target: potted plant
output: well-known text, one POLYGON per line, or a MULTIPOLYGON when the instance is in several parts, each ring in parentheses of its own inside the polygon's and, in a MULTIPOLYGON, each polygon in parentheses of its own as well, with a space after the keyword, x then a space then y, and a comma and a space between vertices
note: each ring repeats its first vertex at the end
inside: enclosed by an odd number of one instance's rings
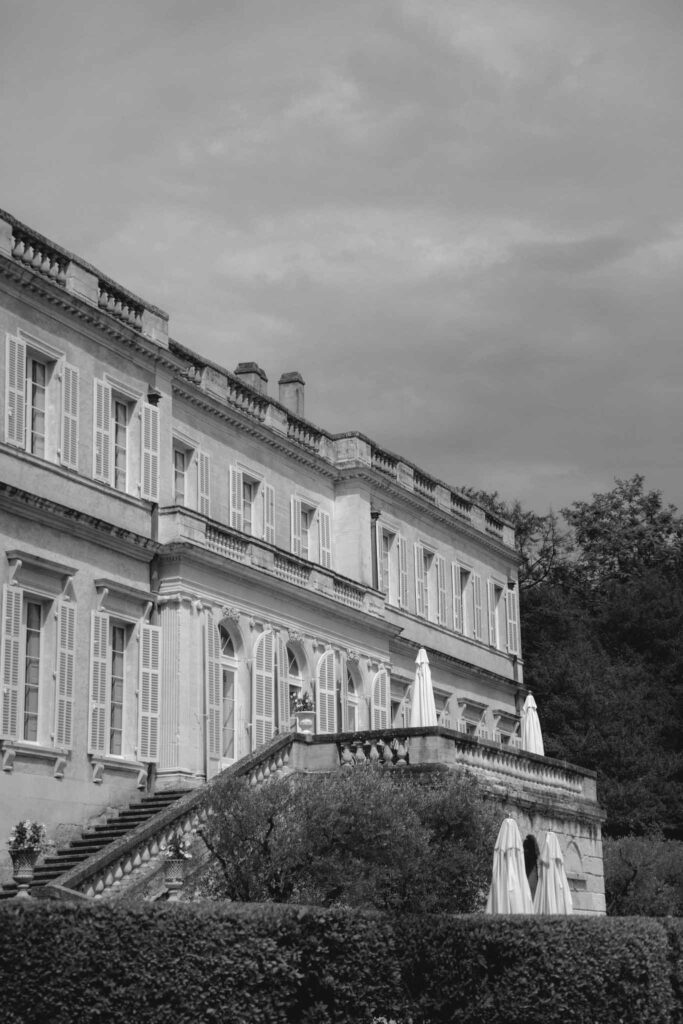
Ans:
POLYGON ((27 819, 17 823, 12 828, 8 842, 9 851, 13 866, 13 875, 18 888, 18 896, 27 898, 29 886, 33 878, 35 864, 39 856, 49 845, 46 837, 45 826, 41 823, 27 819))
POLYGON ((194 831, 186 833, 174 834, 166 846, 164 853, 166 859, 165 868, 165 878, 170 900, 178 900, 183 883, 185 861, 192 858, 191 847, 194 835, 194 831))
POLYGON ((313 701, 307 691, 300 695, 294 695, 292 699, 292 711, 296 721, 296 731, 308 735, 313 735, 315 731, 315 710, 313 701))

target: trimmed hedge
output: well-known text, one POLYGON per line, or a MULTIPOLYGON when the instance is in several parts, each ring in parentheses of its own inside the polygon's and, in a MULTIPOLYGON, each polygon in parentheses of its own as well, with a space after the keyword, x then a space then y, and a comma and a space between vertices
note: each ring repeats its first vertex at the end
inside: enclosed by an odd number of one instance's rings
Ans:
POLYGON ((50 1020, 51 1024, 281 1024, 370 1024, 374 1015, 416 1024, 598 1024, 667 1024, 681 1021, 683 921, 632 918, 560 918, 457 916, 390 917, 376 913, 276 905, 201 904, 67 904, 25 900, 0 903, 0 1024, 28 1024, 50 1020))

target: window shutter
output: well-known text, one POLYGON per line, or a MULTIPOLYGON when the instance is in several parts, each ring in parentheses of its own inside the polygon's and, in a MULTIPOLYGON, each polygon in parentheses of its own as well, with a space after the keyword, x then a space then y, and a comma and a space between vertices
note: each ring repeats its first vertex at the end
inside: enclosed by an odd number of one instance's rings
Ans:
POLYGON ((414 548, 415 558, 415 580, 416 602, 416 614, 423 617, 425 613, 425 583, 424 558, 422 544, 416 543, 414 548))
POLYGON ((518 603, 517 591, 512 589, 508 589, 505 594, 507 627, 507 652, 514 655, 519 655, 519 626, 518 603))
POLYGON ((301 555, 302 551, 302 532, 301 509, 301 499, 293 495, 291 502, 291 552, 297 555, 301 555))
POLYGON ((323 654, 318 664, 317 675, 317 698, 316 703, 317 733, 336 733, 336 699, 335 676, 335 652, 331 650, 323 654))
POLYGON ((274 488, 271 484, 264 483, 262 488, 263 498, 263 510, 264 540, 269 543, 274 544, 275 540, 274 498, 274 488))
POLYGON ((107 709, 108 673, 109 617, 106 613, 92 612, 90 679, 89 736, 88 752, 104 756, 107 752, 107 709))
POLYGON ((377 587, 380 592, 386 592, 388 589, 388 580, 384 580, 383 563, 383 528, 378 524, 376 528, 376 553, 377 575, 377 587))
POLYGON ((142 409, 142 465, 141 494, 142 498, 157 503, 159 499, 159 408, 143 402, 142 409))
POLYGON ((483 627, 482 580, 480 574, 472 573, 474 619, 473 628, 473 635, 475 639, 483 640, 483 627))
POLYGON ((222 751, 222 722, 221 651, 219 630, 213 614, 207 610, 205 626, 205 665, 206 677, 208 746, 209 756, 215 758, 221 757, 222 751))
POLYGON ((259 747, 274 735, 274 703, 275 661, 274 634, 270 631, 261 635, 255 644, 253 676, 253 733, 255 747, 259 747))
POLYGON ((65 364, 63 368, 62 387, 62 420, 61 461, 64 466, 77 470, 78 466, 79 432, 79 370, 75 367, 65 364))
POLYGON ((437 604, 437 620, 439 624, 446 625, 446 570, 444 557, 437 555, 435 557, 438 601, 437 604))
POLYGON ((62 600, 58 605, 57 668, 56 691, 56 723, 55 734, 57 746, 71 748, 73 740, 73 714, 75 667, 76 605, 62 600))
POLYGON ((407 551, 407 542, 405 538, 399 534, 398 539, 399 586, 399 601, 401 608, 408 610, 408 573, 407 564, 408 560, 407 551))
POLYGON ((331 568, 331 524, 330 513, 319 509, 318 514, 319 540, 320 564, 325 567, 331 568))
POLYGON ((452 569, 453 610, 453 625, 456 632, 463 633, 463 604, 461 574, 460 567, 457 562, 452 562, 452 569))
POLYGON ((277 688, 278 696, 278 728, 280 733, 290 732, 290 722, 292 714, 289 693, 288 658, 286 645, 283 639, 279 637, 278 642, 277 688))
POLYGON ((230 526, 241 531, 243 528, 243 475, 242 470, 234 466, 230 466, 230 526))
POLYGON ((94 452, 94 465, 93 474, 95 479, 111 484, 112 470, 111 415, 111 388, 105 381, 96 379, 94 383, 94 431, 95 435, 94 452))
POLYGON ((348 684, 346 656, 341 657, 340 674, 340 697, 341 719, 339 726, 341 731, 348 730, 348 721, 349 717, 348 710, 348 684))
POLYGON ((495 648, 497 645, 497 624, 495 594, 495 586, 493 580, 489 579, 487 580, 488 612, 489 644, 495 648))
POLYGON ((161 627, 142 624, 140 639, 139 715, 138 758, 145 763, 157 762, 159 758, 160 683, 160 665, 161 627))
POLYGON ((389 679, 385 668, 381 667, 374 677, 372 685, 372 723, 371 727, 374 729, 383 729, 388 727, 389 723, 389 679))
POLYGON ((198 511, 203 515, 210 516, 210 458, 209 454, 200 450, 198 453, 198 511))
POLYGON ((5 585, 4 590, 3 624, 2 639, 2 711, 1 732, 5 738, 18 738, 18 715, 20 680, 20 657, 23 593, 21 589, 5 585))
POLYGON ((26 445, 25 428, 26 380, 26 345, 20 338, 8 335, 6 349, 6 412, 5 437, 7 442, 22 448, 26 445))

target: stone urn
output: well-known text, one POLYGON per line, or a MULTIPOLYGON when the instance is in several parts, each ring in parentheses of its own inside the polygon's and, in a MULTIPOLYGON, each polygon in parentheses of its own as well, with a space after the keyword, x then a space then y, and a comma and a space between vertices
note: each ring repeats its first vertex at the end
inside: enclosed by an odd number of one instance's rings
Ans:
POLYGON ((315 711, 312 710, 308 711, 295 711, 296 727, 296 732, 312 736, 315 732, 315 711))
POLYGON ((178 901, 184 882, 184 871, 185 857, 167 857, 165 864, 165 882, 168 893, 169 901, 178 901))
POLYGON ((13 867, 13 874, 14 880, 18 888, 17 898, 29 898, 29 888, 34 876, 34 868, 40 852, 37 848, 21 848, 9 851, 13 867))

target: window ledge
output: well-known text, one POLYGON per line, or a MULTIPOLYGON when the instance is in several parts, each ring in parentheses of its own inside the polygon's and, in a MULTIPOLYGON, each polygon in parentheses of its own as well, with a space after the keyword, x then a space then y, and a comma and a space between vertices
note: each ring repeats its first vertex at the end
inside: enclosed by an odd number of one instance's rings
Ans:
POLYGON ((16 740, 4 740, 2 747, 2 771, 9 773, 13 772, 16 758, 52 762, 54 766, 54 778, 63 778, 67 762, 70 757, 70 751, 63 748, 48 747, 40 744, 16 740))
POLYGON ((146 765, 136 760, 123 757, 90 755, 92 768, 92 782, 96 784, 103 784, 105 771, 137 773, 137 789, 146 789, 148 772, 146 765))

